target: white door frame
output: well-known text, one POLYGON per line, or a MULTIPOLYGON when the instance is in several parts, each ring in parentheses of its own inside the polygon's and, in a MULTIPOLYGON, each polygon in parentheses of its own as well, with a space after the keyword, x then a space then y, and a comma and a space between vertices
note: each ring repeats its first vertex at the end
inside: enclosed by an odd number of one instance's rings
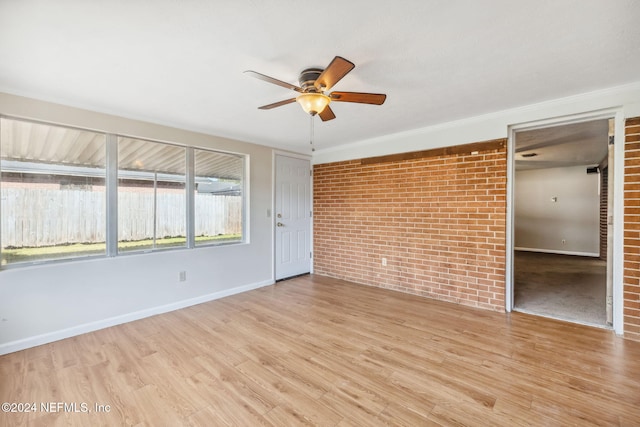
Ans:
POLYGON ((506 238, 506 268, 505 311, 512 312, 514 304, 514 263, 513 259, 514 243, 514 212, 515 146, 515 132, 602 119, 615 119, 615 137, 613 174, 608 175, 613 181, 614 188, 613 197, 613 258, 607 260, 611 265, 613 272, 613 329, 617 335, 623 335, 623 243, 624 221, 623 213, 624 209, 624 117, 622 108, 612 108, 589 112, 510 125, 508 129, 507 162, 507 205, 506 238))
MULTIPOLYGON (((311 161, 311 156, 307 155, 301 154, 278 150, 272 150, 272 187, 271 208, 268 214, 270 220, 271 226, 272 252, 271 250, 272 260, 272 281, 276 282, 276 229, 276 219, 275 215, 276 209, 276 157, 279 155, 298 159, 309 160, 311 169, 313 169, 313 165, 311 161)), ((310 229, 309 231, 310 247, 313 254, 313 214, 310 219, 310 229)), ((309 193, 310 197, 309 204, 313 212, 313 178, 310 174, 310 189, 309 193)), ((310 273, 313 274, 314 268, 313 255, 310 261, 310 273)))

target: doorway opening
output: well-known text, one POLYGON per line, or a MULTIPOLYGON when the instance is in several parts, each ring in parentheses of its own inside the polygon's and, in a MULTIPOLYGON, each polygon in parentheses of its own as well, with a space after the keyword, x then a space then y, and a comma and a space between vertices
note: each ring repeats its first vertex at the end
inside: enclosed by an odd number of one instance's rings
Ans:
POLYGON ((612 116, 514 130, 512 148, 512 243, 511 247, 512 289, 512 310, 610 329, 613 324, 612 214, 614 193, 609 171, 613 168, 615 121, 612 116))

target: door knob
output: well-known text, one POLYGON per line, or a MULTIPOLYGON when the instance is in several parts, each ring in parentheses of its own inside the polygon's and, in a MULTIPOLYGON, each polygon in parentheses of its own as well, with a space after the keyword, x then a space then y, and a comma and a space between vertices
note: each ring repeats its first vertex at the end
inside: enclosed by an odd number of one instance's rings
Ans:
POLYGON ((284 225, 283 223, 279 222, 276 223, 277 227, 283 227, 284 225))

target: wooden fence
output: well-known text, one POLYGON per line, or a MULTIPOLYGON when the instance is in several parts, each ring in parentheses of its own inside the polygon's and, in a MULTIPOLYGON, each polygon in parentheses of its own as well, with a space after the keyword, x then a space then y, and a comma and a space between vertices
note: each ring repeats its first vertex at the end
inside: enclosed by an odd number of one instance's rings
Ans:
MULTIPOLYGON (((75 243, 93 243, 105 241, 106 216, 105 193, 100 191, 69 189, 2 188, 0 206, 2 219, 0 239, 3 247, 36 247, 75 243)), ((156 201, 156 221, 154 225, 154 198, 152 192, 120 192, 118 196, 118 240, 140 240, 152 238, 156 229, 156 238, 186 236, 186 221, 185 194, 158 191, 156 201)), ((195 193, 195 236, 212 236, 230 234, 240 234, 242 230, 242 197, 195 193)))

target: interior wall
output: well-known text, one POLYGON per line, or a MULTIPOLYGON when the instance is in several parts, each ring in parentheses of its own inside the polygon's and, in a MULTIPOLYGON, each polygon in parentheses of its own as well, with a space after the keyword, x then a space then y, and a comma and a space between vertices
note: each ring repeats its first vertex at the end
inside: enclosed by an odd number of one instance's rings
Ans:
POLYGON ((460 147, 455 154, 426 154, 403 160, 384 159, 371 163, 365 159, 323 164, 314 166, 314 272, 363 284, 396 290, 465 305, 503 311, 505 306, 506 140, 491 141, 492 148, 478 149, 476 144, 460 147))
POLYGON ((599 174, 586 174, 586 166, 569 167, 515 171, 514 207, 514 242, 515 249, 588 256, 599 256, 600 243, 599 234, 600 225, 599 174))
POLYGON ((249 154, 249 196, 247 200, 248 242, 244 244, 126 255, 109 258, 46 264, 0 270, 0 354, 182 307, 238 292, 273 283, 271 219, 266 216, 272 202, 272 150, 267 147, 182 130, 0 93, 0 114, 74 126, 115 133, 245 154, 249 154), (179 282, 179 271, 186 271, 187 282, 179 282))

